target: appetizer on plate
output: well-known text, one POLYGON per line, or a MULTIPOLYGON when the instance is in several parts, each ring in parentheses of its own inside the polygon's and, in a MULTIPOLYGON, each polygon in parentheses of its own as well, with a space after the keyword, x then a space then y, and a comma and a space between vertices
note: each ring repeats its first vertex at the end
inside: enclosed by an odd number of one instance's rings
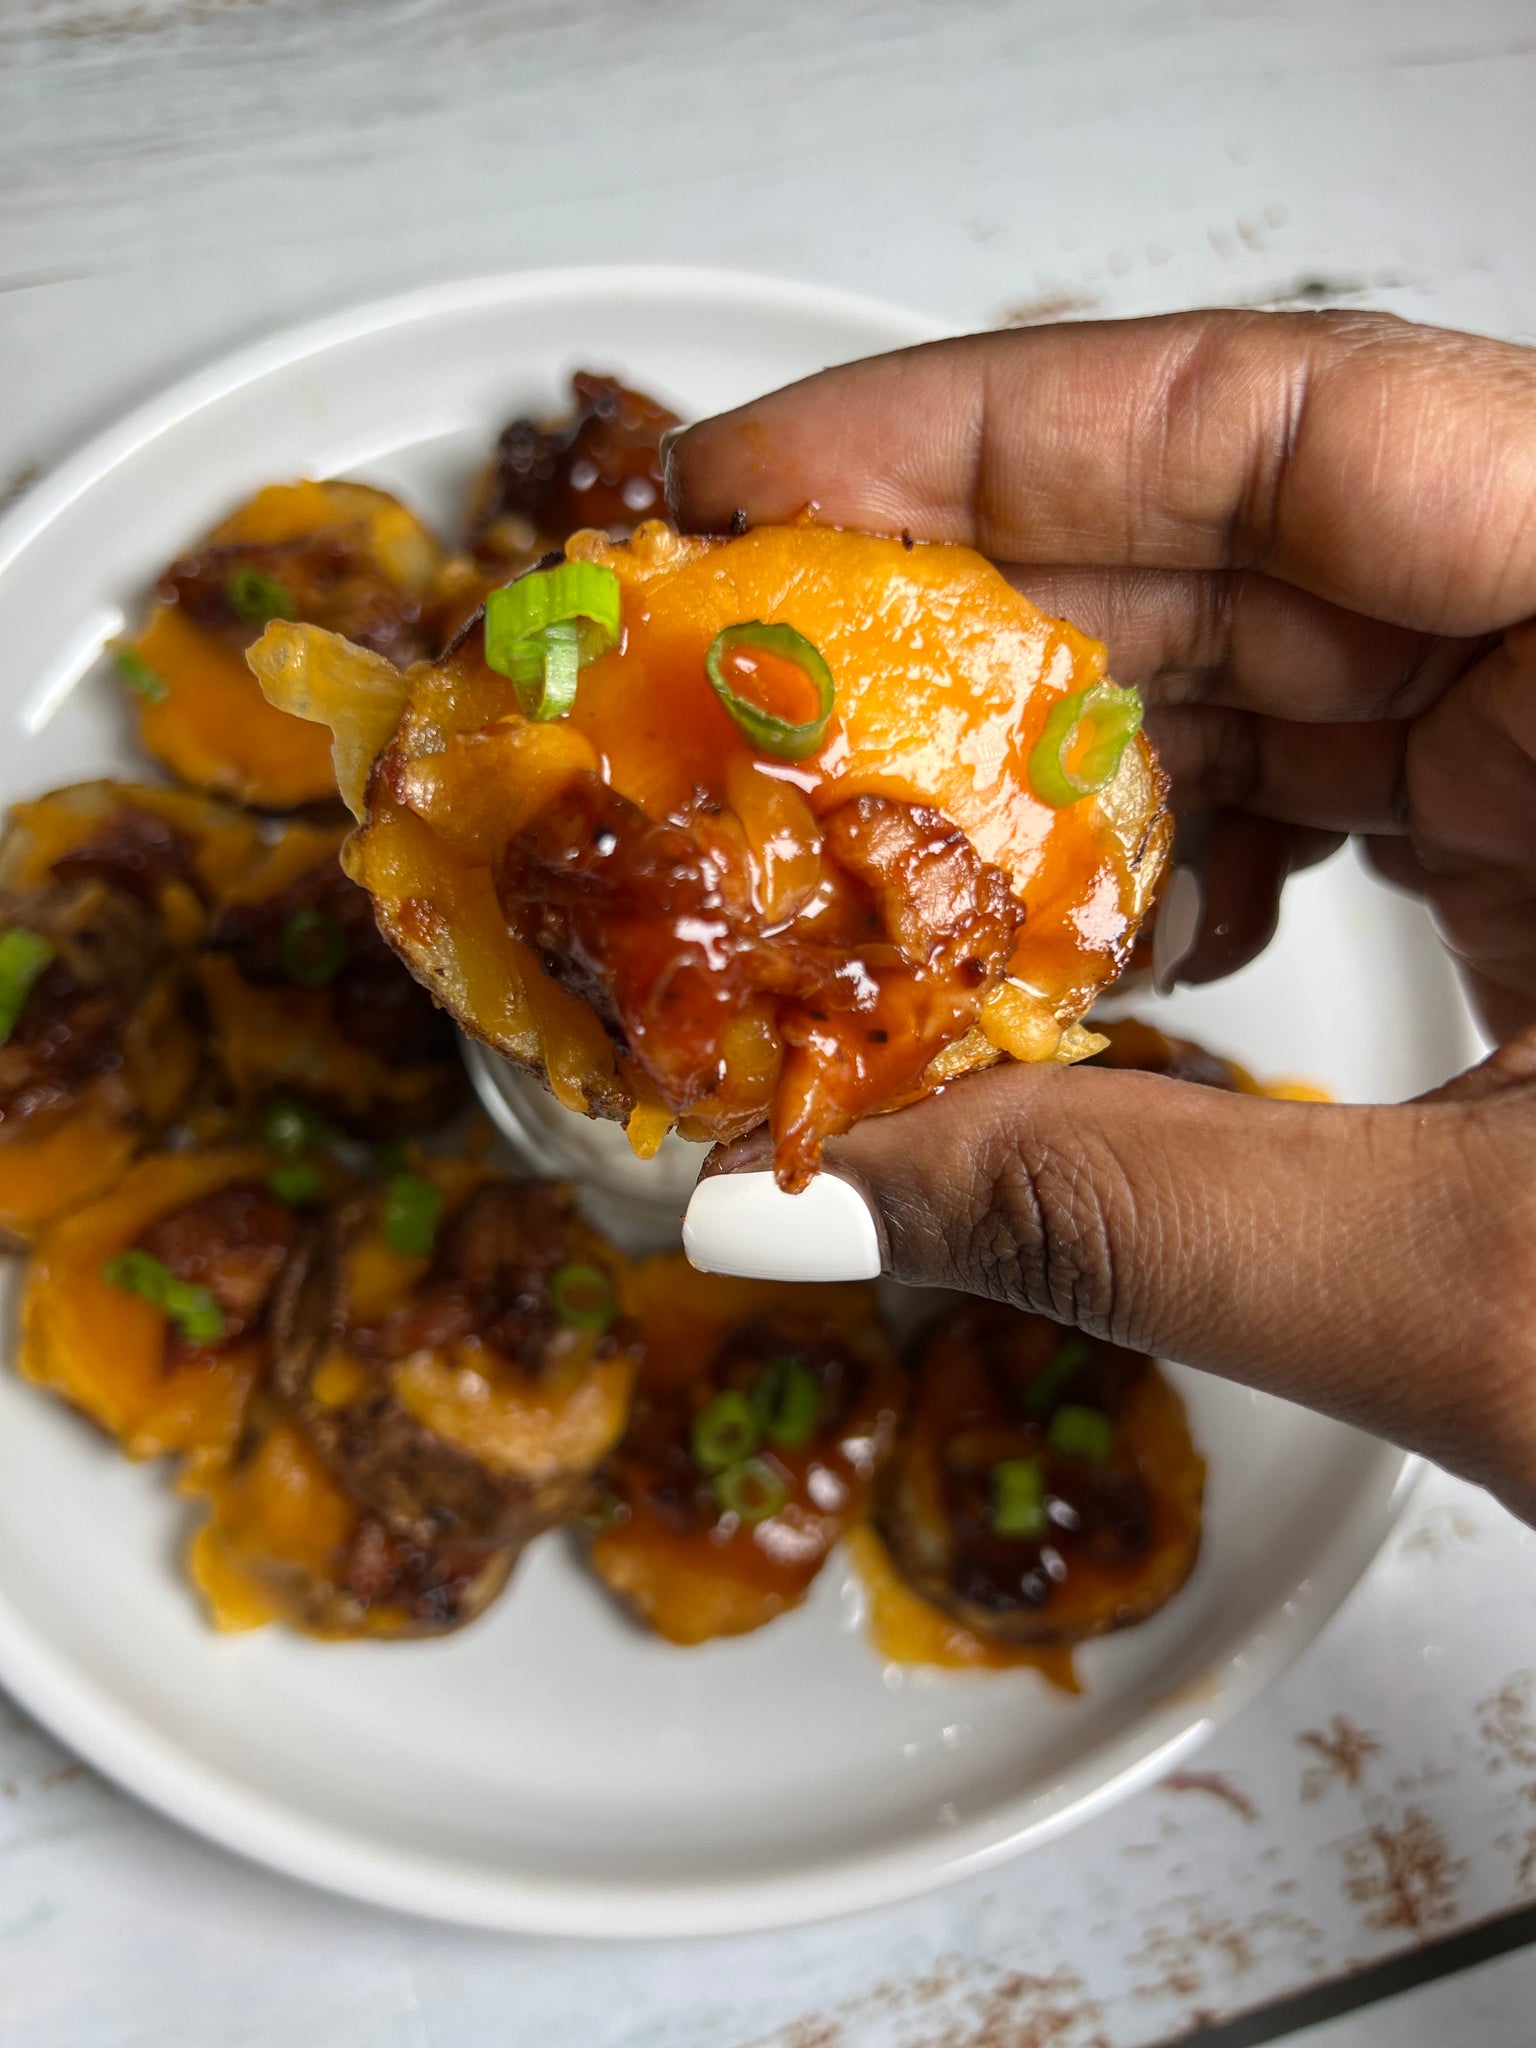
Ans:
POLYGON ((769 1123, 780 1184, 794 1192, 812 1177, 825 1139, 998 1057, 1069 1061, 1095 1049, 1078 1019, 1121 968, 1158 883, 1168 838, 1163 778, 1140 732, 1140 700, 1105 679, 1103 646, 1037 611, 976 553, 799 524, 714 540, 683 537, 652 521, 622 544, 597 531, 574 536, 563 560, 493 592, 440 662, 400 674, 386 660, 311 626, 275 621, 250 656, 273 705, 332 726, 342 792, 360 822, 345 855, 391 943, 466 1029, 543 1078, 567 1107, 626 1120, 637 1151, 650 1151, 673 1124, 691 1139, 724 1140, 769 1123))
POLYGON ((190 1545, 189 1571, 215 1625, 224 1632, 244 1631, 277 1620, 324 1638, 419 1636, 444 1633, 478 1617, 505 1586, 516 1555, 512 1548, 436 1534, 425 1543, 400 1538, 344 1489, 296 1423, 275 1403, 257 1396, 230 1456, 193 1462, 180 1489, 205 1506, 206 1518, 190 1545))
POLYGON ((276 1332, 275 1391, 339 1484, 394 1537, 424 1550, 445 1538, 512 1549, 590 1506, 595 1473, 623 1431, 640 1354, 637 1329, 620 1308, 620 1256, 577 1215, 570 1191, 554 1183, 513 1183, 462 1160, 438 1160, 401 1172, 330 1217, 283 1306, 276 1332))
POLYGON ((119 1440, 130 1458, 224 1450, 236 1437, 247 1399, 264 1374, 272 1303, 304 1228, 299 1216, 266 1185, 272 1161, 258 1149, 228 1147, 151 1155, 132 1166, 110 1193, 76 1210, 43 1235, 30 1261, 22 1306, 19 1366, 25 1377, 59 1394, 119 1440))
POLYGON ((193 950, 206 929, 209 905, 252 857, 257 839, 252 825, 237 813, 190 794, 104 781, 80 784, 13 807, 0 850, 0 1237, 22 1242, 51 1217, 111 1186, 137 1151, 177 1114, 197 1075, 199 1034, 188 1004, 193 950))
POLYGON ((202 949, 201 974, 218 1060, 237 1102, 245 1106, 275 1097, 297 1097, 363 1135, 391 1136, 439 1123, 463 1101, 467 1086, 453 1027, 380 936, 366 895, 347 878, 338 861, 345 828, 294 822, 285 825, 222 896, 202 949))
POLYGON ((794 1287, 700 1275, 675 1254, 650 1261, 633 1277, 629 1297, 645 1331, 646 1354, 627 1433, 609 1463, 589 1551, 592 1568, 641 1620, 663 1637, 682 1646, 754 1630, 802 1602, 833 1547, 867 1512, 873 1481, 889 1450, 906 1389, 868 1286, 794 1287))
POLYGON ((872 1636, 892 1660, 963 1667, 1034 1663, 1059 1684, 1075 1690, 1070 1651, 1088 1639, 1147 1620, 1186 1582, 1199 1553, 1204 1470, 1176 1391, 1149 1358, 998 1305, 967 1301, 942 1315, 920 1348, 913 1401, 878 1491, 874 1526, 856 1538, 856 1555, 870 1589, 872 1636))
POLYGON ((272 709, 252 682, 244 652, 270 619, 310 620, 404 665, 436 652, 443 559, 439 545, 416 517, 388 493, 355 483, 302 481, 265 487, 164 572, 146 628, 117 651, 120 670, 136 705, 139 736, 146 749, 185 784, 275 811, 336 800, 335 780, 324 736, 272 709))

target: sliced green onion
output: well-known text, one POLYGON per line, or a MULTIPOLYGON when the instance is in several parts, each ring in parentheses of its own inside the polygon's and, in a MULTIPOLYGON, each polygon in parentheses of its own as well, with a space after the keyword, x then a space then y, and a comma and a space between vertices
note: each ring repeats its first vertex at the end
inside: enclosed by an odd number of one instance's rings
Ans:
POLYGON ((1065 1386, 1088 1357, 1088 1346, 1082 1338, 1073 1337, 1066 1340, 1026 1390, 1023 1399, 1025 1408, 1034 1413, 1045 1413, 1052 1407, 1065 1386))
POLYGON ((21 926, 11 926, 0 933, 0 1046, 9 1041, 33 986, 56 957, 56 950, 45 938, 21 926))
POLYGON ((730 1390, 720 1394, 694 1418, 690 1442, 694 1461, 706 1472, 717 1473, 750 1457, 762 1440, 762 1425, 749 1398, 741 1392, 730 1390))
POLYGON ((263 1118, 262 1135, 265 1146, 281 1160, 296 1160, 304 1151, 329 1145, 336 1135, 332 1127, 305 1104, 289 1098, 277 1098, 270 1103, 263 1118))
POLYGON ((753 1456, 718 1472, 712 1480, 713 1493, 722 1512, 732 1514, 744 1525, 753 1525, 777 1514, 786 1504, 788 1491, 784 1481, 763 1459, 753 1456))
POLYGON ((178 1279, 162 1261, 140 1249, 130 1249, 113 1256, 102 1269, 107 1283, 140 1296, 163 1311, 189 1343, 207 1345, 219 1342, 225 1334, 225 1318, 215 1297, 208 1288, 178 1279))
POLYGON ((286 586, 278 579, 250 565, 245 565, 234 570, 225 581, 225 596, 231 610, 241 621, 263 624, 274 618, 289 621, 296 618, 296 605, 286 586))
POLYGON ((441 1191, 433 1181, 413 1173, 401 1173, 392 1177, 386 1185, 382 1216, 382 1229, 386 1244, 397 1253, 423 1257, 430 1255, 434 1248, 442 1203, 441 1191))
POLYGON ((823 741, 834 706, 835 690, 832 673, 817 647, 788 624, 745 621, 726 627, 715 639, 706 653, 705 666, 712 686, 739 729, 759 751, 779 760, 799 760, 816 751, 823 741), (816 717, 801 723, 790 722, 736 691, 725 674, 726 658, 739 649, 749 654, 757 649, 777 657, 801 671, 815 691, 818 705, 816 717))
POLYGON ((127 644, 119 643, 112 648, 113 657, 120 673, 129 689, 144 702, 151 704, 163 702, 170 694, 169 684, 137 651, 127 644))
POLYGON ((323 1192, 325 1176, 320 1166, 312 1162, 299 1161, 278 1166, 271 1170, 265 1179, 269 1191, 288 1206, 301 1207, 313 1201, 323 1192))
POLYGON ((783 1446, 796 1446, 805 1442, 814 1430, 820 1414, 821 1390, 816 1374, 797 1360, 788 1356, 772 1359, 752 1390, 752 1404, 770 1441, 783 1446))
POLYGON ((1052 1417, 1047 1433, 1047 1443, 1053 1451, 1095 1464, 1103 1464, 1108 1457, 1113 1439, 1113 1428, 1108 1418, 1094 1408, 1068 1404, 1058 1408, 1052 1417))
POLYGON ((621 585, 613 570, 589 562, 565 562, 548 569, 529 572, 511 584, 489 592, 485 604, 484 648, 487 665, 513 681, 522 710, 531 721, 543 722, 565 715, 574 703, 580 669, 618 645, 622 627, 621 585))
POLYGON ((1004 1460, 991 1468, 992 1496, 991 1528, 997 1535, 1013 1538, 1034 1538, 1045 1534, 1049 1526, 1045 1503, 1043 1462, 1037 1458, 1004 1460))
POLYGON ((579 1330, 601 1333, 611 1326, 617 1313, 617 1302, 612 1284, 605 1274, 591 1265, 572 1263, 557 1267, 549 1281, 550 1301, 560 1322, 579 1330))
POLYGON ((279 959, 283 972, 293 985, 310 989, 324 987, 334 980, 346 964, 349 948, 346 930, 337 918, 313 906, 295 911, 286 924, 279 944, 279 959))
POLYGON ((1037 797, 1052 808, 1063 808, 1105 788, 1115 778, 1126 748, 1143 723, 1143 705, 1136 690, 1107 683, 1066 694, 1053 705, 1027 763, 1030 783, 1037 797))

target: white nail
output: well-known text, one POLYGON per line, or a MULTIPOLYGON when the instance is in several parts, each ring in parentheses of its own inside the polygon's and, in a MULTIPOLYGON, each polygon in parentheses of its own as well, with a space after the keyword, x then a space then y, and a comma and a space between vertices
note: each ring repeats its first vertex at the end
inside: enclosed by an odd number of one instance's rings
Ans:
POLYGON ((1154 989, 1160 994, 1167 994, 1174 985, 1178 970, 1193 949, 1200 935, 1204 912, 1204 894, 1199 876, 1192 867, 1180 866, 1174 869, 1158 905, 1153 931, 1152 968, 1154 989))
POLYGON ((683 1246, 690 1263, 703 1271, 779 1281, 820 1282, 877 1278, 881 1270, 880 1242, 873 1214, 853 1184, 831 1173, 820 1174, 798 1195, 785 1194, 768 1171, 719 1174, 701 1181, 692 1194, 683 1222, 683 1246))

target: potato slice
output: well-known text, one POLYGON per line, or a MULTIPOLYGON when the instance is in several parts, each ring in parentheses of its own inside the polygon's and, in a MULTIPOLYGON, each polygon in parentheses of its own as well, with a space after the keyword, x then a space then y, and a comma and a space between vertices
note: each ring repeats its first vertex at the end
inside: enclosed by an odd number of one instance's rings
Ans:
POLYGON ((569 715, 530 724, 510 682, 487 666, 475 621, 443 659, 391 679, 387 665, 307 626, 272 624, 250 658, 273 704, 332 725, 343 789, 361 822, 345 855, 391 942, 465 1028, 541 1077, 570 1108, 651 1124, 659 1107, 689 1138, 723 1140, 770 1121, 782 1184, 803 1186, 825 1137, 1000 1057, 1075 1060, 1095 1049, 1078 1019, 1122 967, 1158 882, 1169 839, 1162 773, 1139 734, 1101 791, 1056 809, 1033 791, 1028 762, 1054 704, 1104 681, 1103 646, 1036 610, 976 553, 803 525, 764 529, 726 541, 685 538, 652 521, 623 544, 595 531, 573 537, 568 557, 612 571, 622 590, 623 640, 584 668, 569 715), (835 708, 816 751, 793 762, 768 757, 735 721, 706 676, 705 655, 723 627, 746 619, 790 624, 820 651, 834 676, 835 708))

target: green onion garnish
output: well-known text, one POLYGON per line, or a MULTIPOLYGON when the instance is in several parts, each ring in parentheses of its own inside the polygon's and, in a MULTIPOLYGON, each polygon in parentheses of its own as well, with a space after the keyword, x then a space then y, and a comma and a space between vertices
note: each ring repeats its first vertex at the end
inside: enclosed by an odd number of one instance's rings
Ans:
POLYGON ((762 1425, 749 1398, 739 1391, 729 1390, 718 1395, 693 1420, 690 1443, 695 1462, 706 1472, 718 1473, 750 1457, 762 1440, 762 1425))
POLYGON ((208 1288, 178 1279, 162 1261, 140 1249, 129 1249, 114 1256, 103 1268, 103 1277, 109 1284, 136 1294, 161 1310, 190 1344, 209 1345, 219 1342, 225 1334, 225 1320, 217 1300, 208 1288))
POLYGON ((313 1162, 300 1161, 277 1166, 266 1176, 266 1186, 279 1200, 292 1207, 302 1207, 314 1201, 323 1192, 324 1176, 322 1169, 313 1162))
POLYGON ((1063 808, 1103 789, 1115 778, 1126 748, 1143 723, 1143 706, 1136 690, 1107 683, 1066 694, 1052 706, 1041 734, 1029 755, 1028 776, 1036 797, 1053 808, 1063 808))
POLYGON ((771 1360, 753 1389, 751 1399, 768 1440, 783 1446, 799 1446, 810 1437, 820 1416, 821 1390, 816 1375, 796 1359, 787 1356, 771 1360))
POLYGON ((125 643, 118 643, 112 650, 114 660, 128 688, 144 702, 152 704, 163 702, 170 694, 169 686, 165 679, 145 661, 137 651, 125 643))
POLYGON ((56 949, 45 939, 22 926, 12 926, 0 933, 0 1046, 9 1041, 32 988, 56 956, 56 949))
POLYGON ((1052 1417, 1047 1433, 1047 1443, 1053 1451, 1094 1464, 1103 1464, 1109 1455, 1113 1437, 1113 1428, 1108 1418, 1094 1408, 1068 1404, 1058 1408, 1052 1417))
POLYGON ((559 1266, 550 1277, 548 1297, 561 1323, 580 1330, 601 1333, 610 1327, 617 1313, 617 1302, 612 1284, 604 1273, 591 1265, 572 1263, 559 1266))
POLYGON ((283 972, 291 983, 302 988, 316 989, 328 985, 346 965, 349 949, 345 928, 335 917, 314 907, 297 910, 287 922, 280 941, 279 958, 283 972))
POLYGON ((1004 1460, 993 1466, 991 1471, 992 1491, 991 1529, 998 1535, 1013 1538, 1036 1538, 1046 1533, 1049 1525, 1045 1504, 1043 1463, 1039 1458, 1004 1460))
POLYGON ((277 1098, 270 1103, 263 1118, 262 1135, 265 1146, 281 1160, 296 1160, 304 1151, 328 1145, 336 1135, 332 1127, 305 1104, 290 1098, 277 1098))
POLYGON ((242 621, 263 624, 272 619, 293 620, 296 616, 296 608, 290 592, 280 580, 250 565, 234 569, 225 582, 225 597, 231 611, 242 621))
POLYGON ((622 633, 621 588, 617 574, 602 565, 577 561, 527 573, 511 584, 489 592, 485 604, 484 648, 487 665, 513 681, 522 710, 531 721, 544 722, 565 715, 574 703, 580 669, 618 645, 622 633))
POLYGON ((712 686, 739 729, 758 751, 781 760, 799 760, 814 752, 823 741, 834 705, 835 691, 832 673, 817 647, 788 624, 746 621, 728 626, 713 640, 704 663, 712 686), (816 695, 817 712, 811 719, 796 723, 782 717, 738 690, 726 670, 748 685, 761 664, 753 661, 754 654, 770 656, 769 668, 786 664, 804 678, 816 695))
POLYGON ((1034 1413, 1045 1413, 1051 1408, 1067 1383, 1088 1356, 1087 1342, 1077 1336, 1066 1340, 1028 1387, 1023 1398, 1025 1408, 1034 1413))
POLYGON ((776 1515, 787 1502, 788 1491, 784 1481, 763 1459, 753 1456, 718 1472, 712 1482, 715 1498, 722 1512, 734 1515, 741 1524, 752 1525, 776 1515))
POLYGON ((395 1175, 386 1183, 382 1216, 383 1235, 389 1248, 395 1252, 416 1256, 428 1256, 433 1251, 442 1204, 441 1191, 434 1182, 421 1175, 406 1172, 395 1175))

